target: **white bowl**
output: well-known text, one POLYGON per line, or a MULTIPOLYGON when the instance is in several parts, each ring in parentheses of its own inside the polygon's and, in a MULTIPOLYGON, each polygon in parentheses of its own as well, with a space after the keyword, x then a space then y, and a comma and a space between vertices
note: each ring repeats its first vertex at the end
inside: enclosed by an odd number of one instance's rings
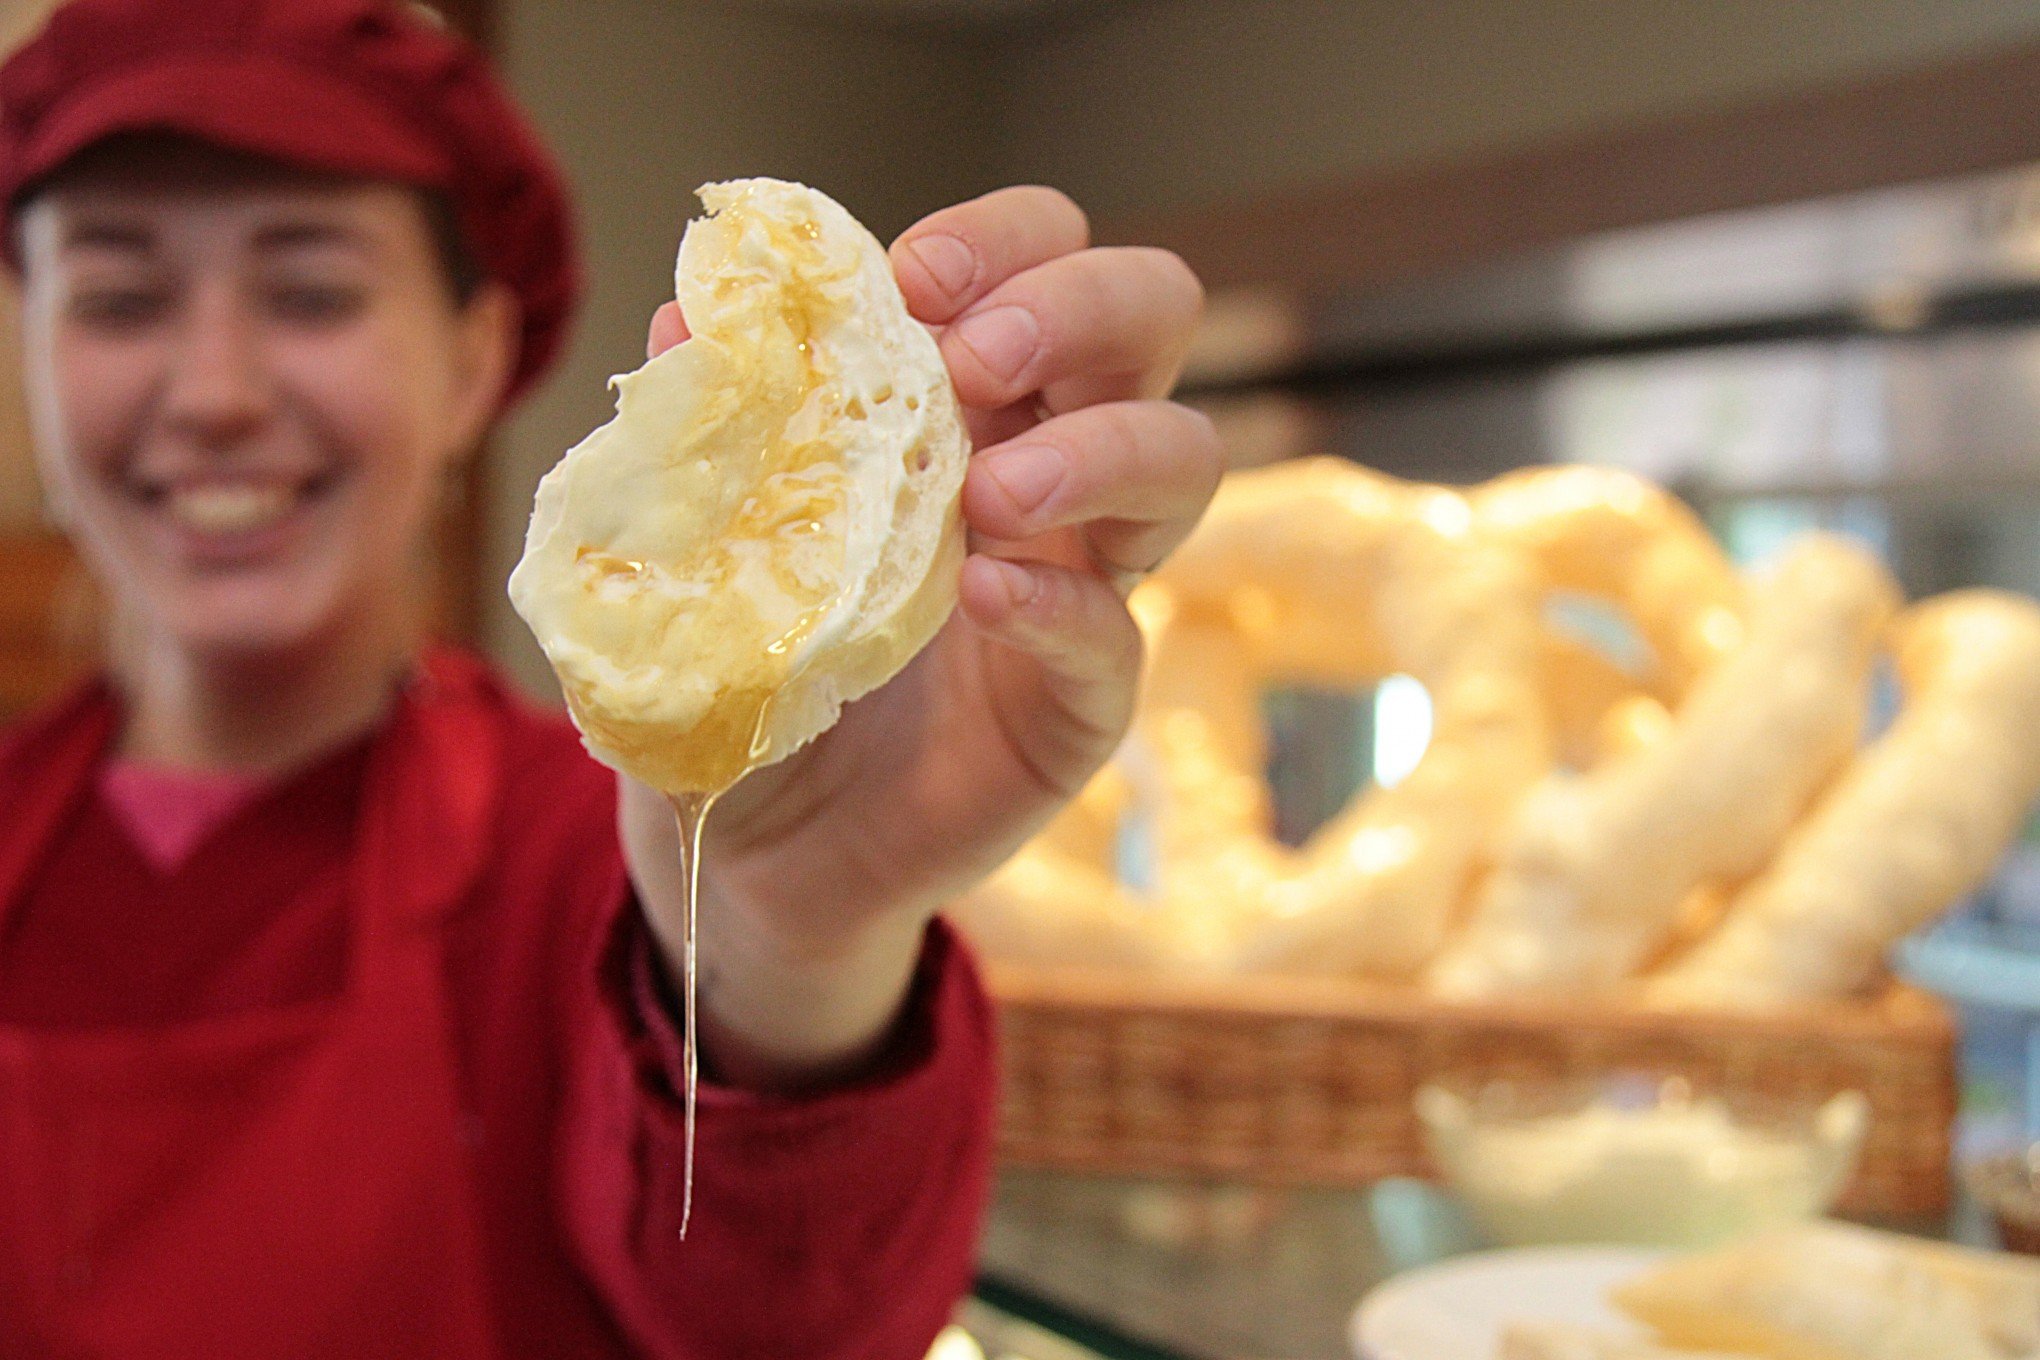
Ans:
POLYGON ((1417 1107, 1431 1155, 1480 1226, 1497 1244, 1618 1243, 1697 1248, 1824 1213, 1854 1170, 1868 1122, 1868 1101, 1852 1090, 1821 1100, 1760 1099, 1738 1095, 1697 1095, 1683 1079, 1650 1080, 1632 1077, 1598 1082, 1492 1082, 1476 1087, 1431 1084, 1418 1092, 1417 1107))

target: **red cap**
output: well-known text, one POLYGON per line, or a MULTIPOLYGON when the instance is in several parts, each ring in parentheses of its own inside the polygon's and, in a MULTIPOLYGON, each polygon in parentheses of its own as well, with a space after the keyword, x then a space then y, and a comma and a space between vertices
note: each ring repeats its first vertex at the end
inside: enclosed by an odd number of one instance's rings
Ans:
POLYGON ((523 392, 549 366, 562 344, 581 286, 567 195, 549 154, 476 47, 400 4, 375 0, 70 0, 0 70, 0 225, 10 257, 24 190, 88 146, 119 132, 170 131, 307 169, 444 190, 477 267, 513 290, 523 309, 521 348, 505 402, 523 392))

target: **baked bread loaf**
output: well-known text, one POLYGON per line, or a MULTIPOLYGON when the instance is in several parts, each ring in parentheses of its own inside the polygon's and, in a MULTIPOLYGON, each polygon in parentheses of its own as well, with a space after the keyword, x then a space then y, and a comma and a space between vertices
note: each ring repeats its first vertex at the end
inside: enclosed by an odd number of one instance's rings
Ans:
POLYGON ((1147 641, 1149 664, 1129 740, 1077 800, 965 901, 959 919, 1000 961, 1204 973, 1328 974, 1414 980, 1450 999, 1599 994, 1666 1008, 1763 1008, 1844 998, 1877 984, 1890 946, 1983 883, 2040 795, 2040 602, 2002 591, 1962 590, 1905 609, 1896 582, 1864 544, 1823 533, 1802 537, 1767 576, 1745 580, 1674 496, 1611 469, 1538 467, 1463 490, 1403 482, 1334 458, 1307 458, 1230 474, 1197 531, 1129 601, 1147 641), (1387 678, 1421 683, 1428 711, 1395 714, 1398 738, 1429 722, 1422 759, 1356 794, 1297 847, 1278 842, 1263 694, 1270 686, 1349 690, 1387 678), (1884 659, 1895 661, 1904 707, 1866 748, 1860 743, 1884 659))
POLYGON ((1784 843, 1776 859, 1728 903, 1720 929, 1681 961, 1646 983, 1645 996, 1662 1006, 1762 1008, 1851 993, 1875 976, 1890 948, 1986 880, 2040 792, 2040 605, 2023 596, 1980 588, 1942 595, 1901 614, 1895 629, 1895 656, 1904 705, 1891 726, 1847 769, 1784 843))
POLYGON ((556 670, 572 714, 595 757, 671 795, 719 792, 751 768, 781 759, 832 725, 843 705, 891 678, 934 634, 952 610, 965 544, 958 499, 971 444, 934 337, 909 314, 882 246, 834 200, 800 184, 754 179, 704 186, 699 195, 711 214, 690 224, 679 251, 676 294, 692 337, 617 380, 618 414, 580 443, 544 478, 509 594, 556 670))
POLYGON ((1335 458, 1311 458, 1231 475, 1196 531, 1130 602, 1148 640, 1149 662, 1134 728, 1115 762, 1049 830, 970 897, 959 916, 997 957, 1051 962, 1055 957, 1206 973, 1262 970, 1409 977, 1440 947, 1490 834, 1554 759, 1549 720, 1538 698, 1539 618, 1528 566, 1516 555, 1473 538, 1466 500, 1455 491, 1406 483, 1335 458), (1399 783, 1364 790, 1299 848, 1277 842, 1265 781, 1268 736, 1259 695, 1271 683, 1352 687, 1406 672, 1426 684, 1433 722, 1424 755, 1399 783), (1117 831, 1134 820, 1151 846, 1155 878, 1145 891, 1126 892, 1114 878, 1117 831))
POLYGON ((1496 869, 1474 898, 1468 925, 1432 965, 1427 980, 1436 992, 1461 999, 1538 992, 1612 991, 1633 975, 1675 928, 1689 894, 1713 880, 1742 878, 1760 869, 1815 795, 1847 761, 1861 735, 1869 670, 1899 599, 1896 586, 1872 555, 1845 539, 1815 534, 1800 541, 1755 597, 1741 647, 1694 682, 1663 738, 1581 775, 1556 772, 1528 794, 1497 847, 1496 869))

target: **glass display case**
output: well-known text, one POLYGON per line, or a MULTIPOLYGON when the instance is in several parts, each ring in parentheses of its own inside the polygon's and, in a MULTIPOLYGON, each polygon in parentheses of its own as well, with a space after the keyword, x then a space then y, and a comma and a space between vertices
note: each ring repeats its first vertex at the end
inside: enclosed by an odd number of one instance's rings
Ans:
MULTIPOLYGON (((985 1241, 978 1290, 959 1320, 983 1342, 991 1360, 1352 1360, 1349 1326, 1356 1306, 1369 1289, 1396 1274, 1487 1246, 1450 1196, 1422 1182, 1394 1179, 1363 1189, 1303 1189, 1010 1170, 1001 1175, 985 1241)), ((1962 1199, 1945 1218, 1878 1222, 1878 1226, 1969 1244, 1989 1243, 1991 1230, 1974 1203, 1962 1199)))
MULTIPOLYGON (((1697 509, 1740 566, 1758 567, 1807 530, 1838 530, 1874 546, 1911 599, 1976 585, 2040 595, 2040 167, 1630 229, 1396 288, 1292 298, 1279 325, 1267 295, 1214 303, 1222 340, 1190 387, 1226 423, 1246 461, 1329 451, 1410 479, 1472 484, 1524 465, 1577 462, 1634 471, 1672 488, 1697 509)), ((1271 695, 1272 785, 1283 840, 1298 841, 1370 777, 1389 783, 1422 747, 1428 717, 1420 688, 1402 677, 1362 695, 1271 695)), ((2022 1119, 2040 1135, 2040 1039, 2029 1016, 1958 995, 1968 1025, 1970 1110, 1998 1142, 2022 1119)), ((1995 948, 2030 954, 2040 922, 2040 821, 2036 819, 1994 883, 1965 908, 1961 930, 1988 932, 1995 948)))
MULTIPOLYGON (((1237 301, 1241 320, 1191 373, 1191 394, 1219 417, 1240 464, 1329 451, 1406 478, 1468 484, 1534 463, 1587 463, 1637 472, 1673 488, 1699 512, 1739 565, 1758 567, 1793 538, 1815 528, 1848 533, 1876 549, 1912 599, 1978 584, 2040 595, 2040 171, 2019 171, 1622 232, 1468 273, 1390 290, 1290 300, 1285 314, 1264 295, 1237 301)), ((979 1306, 1104 1356, 1326 1360, 1352 1355, 1347 1323, 1360 1297, 1389 1275, 1479 1246, 1479 1236, 1443 1191, 1399 1178, 1349 1190, 1006 1170, 985 1241, 979 1306)), ((2040 1134, 2040 1014, 1984 983, 2029 987, 2040 962, 2040 825, 1945 929, 1953 949, 1919 942, 1902 957, 1908 972, 1961 1007, 1967 1060, 1959 1158, 2040 1134), (1987 978, 1974 967, 1979 940, 1996 953, 1987 978)), ((1369 782, 1391 785, 1423 751, 1431 718, 1421 685, 1394 675, 1360 693, 1280 689, 1263 697, 1278 838, 1295 845, 1369 782)), ((1986 1215, 1960 1195, 1950 1215, 1880 1225, 1979 1245, 1993 1241, 1986 1215)), ((1136 818, 1120 849, 1121 876, 1138 885, 1143 851, 1136 818)), ((1223 331, 1235 302, 1219 297, 1213 307, 1223 331)))

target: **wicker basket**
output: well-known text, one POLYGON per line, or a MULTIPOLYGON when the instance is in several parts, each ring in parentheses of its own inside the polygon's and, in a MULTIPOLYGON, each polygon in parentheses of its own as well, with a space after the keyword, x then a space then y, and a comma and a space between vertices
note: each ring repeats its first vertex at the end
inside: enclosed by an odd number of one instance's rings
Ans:
POLYGON ((1871 1123, 1860 1167, 1840 1206, 1851 1213, 1899 1217, 1939 1213, 1949 1203, 1951 1134, 1956 1102, 1955 1024, 1934 998, 1896 984, 1874 1001, 1769 1016, 1652 1014, 1606 1004, 1446 1005, 1402 989, 1323 979, 1252 979, 1200 982, 992 966, 987 972, 1002 1015, 1004 1054, 1003 1156, 1013 1164, 1098 1172, 1228 1178, 1291 1184, 1360 1184, 1388 1175, 1429 1173, 1412 1104, 1421 1083, 1438 1076, 1580 1076, 1634 1070, 1682 1074, 1698 1089, 1823 1097, 1844 1089, 1863 1090, 1871 1103, 1871 1123))

